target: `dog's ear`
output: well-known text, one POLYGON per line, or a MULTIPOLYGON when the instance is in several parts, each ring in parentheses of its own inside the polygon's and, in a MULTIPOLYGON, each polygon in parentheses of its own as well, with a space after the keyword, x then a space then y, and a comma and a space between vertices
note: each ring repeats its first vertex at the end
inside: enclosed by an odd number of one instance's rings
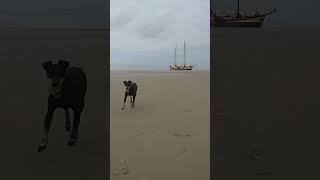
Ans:
POLYGON ((126 85, 127 85, 127 81, 123 81, 123 84, 126 85))
POLYGON ((42 63, 42 67, 47 71, 52 65, 52 61, 47 61, 42 63))
POLYGON ((68 61, 63 60, 59 60, 58 63, 58 64, 62 65, 66 68, 68 68, 70 64, 68 61))

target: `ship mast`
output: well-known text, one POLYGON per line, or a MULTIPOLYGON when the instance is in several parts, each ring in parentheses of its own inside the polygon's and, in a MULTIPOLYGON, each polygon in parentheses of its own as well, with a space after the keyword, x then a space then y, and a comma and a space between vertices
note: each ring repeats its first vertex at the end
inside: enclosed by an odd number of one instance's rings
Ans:
POLYGON ((184 68, 185 66, 185 40, 184 42, 184 68))
POLYGON ((175 52, 175 64, 173 65, 176 65, 176 53, 177 45, 176 43, 175 52))
POLYGON ((238 0, 237 9, 237 18, 241 17, 240 12, 240 0, 238 0))

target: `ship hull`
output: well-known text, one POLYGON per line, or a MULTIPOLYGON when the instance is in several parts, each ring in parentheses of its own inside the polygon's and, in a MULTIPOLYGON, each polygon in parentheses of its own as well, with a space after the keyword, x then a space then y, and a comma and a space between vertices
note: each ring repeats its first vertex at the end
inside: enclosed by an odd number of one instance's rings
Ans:
POLYGON ((211 20, 211 24, 215 27, 244 27, 259 28, 263 25, 264 19, 264 17, 253 17, 249 18, 243 18, 239 19, 235 18, 236 19, 222 20, 211 20))
POLYGON ((172 71, 191 71, 193 68, 193 66, 171 66, 170 69, 172 71))

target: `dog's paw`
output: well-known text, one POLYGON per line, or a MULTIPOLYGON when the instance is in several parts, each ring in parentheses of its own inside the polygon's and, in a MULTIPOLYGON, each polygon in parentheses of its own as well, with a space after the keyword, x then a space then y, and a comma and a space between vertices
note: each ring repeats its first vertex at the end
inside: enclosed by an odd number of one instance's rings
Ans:
POLYGON ((66 123, 65 126, 65 130, 68 132, 70 132, 71 128, 71 124, 70 123, 66 123))
POLYGON ((38 148, 38 152, 41 152, 46 149, 47 146, 45 145, 40 145, 38 148))
POLYGON ((76 144, 76 139, 72 138, 72 139, 68 141, 68 145, 71 146, 77 145, 76 144))

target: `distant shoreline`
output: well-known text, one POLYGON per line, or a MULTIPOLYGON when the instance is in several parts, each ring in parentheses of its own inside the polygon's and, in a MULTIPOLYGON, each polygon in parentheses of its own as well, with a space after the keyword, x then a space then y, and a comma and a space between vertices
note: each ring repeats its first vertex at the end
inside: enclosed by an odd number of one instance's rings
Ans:
POLYGON ((110 76, 116 77, 121 76, 142 76, 167 75, 176 75, 180 74, 181 75, 197 73, 210 73, 210 70, 203 70, 185 71, 179 71, 161 70, 110 70, 110 76))
POLYGON ((216 30, 225 30, 230 31, 234 30, 240 31, 238 30, 253 31, 275 31, 273 30, 280 31, 292 31, 303 30, 301 31, 310 30, 320 30, 320 27, 314 26, 316 27, 308 26, 284 26, 280 27, 274 26, 275 27, 271 26, 263 27, 263 26, 260 28, 244 28, 238 27, 240 28, 234 27, 236 28, 224 27, 219 27, 217 28, 211 27, 211 30, 215 31, 216 30))
POLYGON ((5 31, 9 32, 16 31, 22 32, 21 31, 25 32, 26 31, 108 31, 111 29, 109 28, 75 28, 63 28, 45 27, 30 27, 22 28, 24 27, 17 28, 19 27, 14 28, 10 27, 12 28, 0 28, 0 31, 5 31))
POLYGON ((172 71, 168 69, 170 68, 166 69, 161 68, 157 69, 156 68, 154 69, 140 69, 136 68, 138 69, 110 69, 110 72, 116 72, 114 73, 121 72, 205 72, 210 71, 210 68, 206 69, 196 69, 189 71, 172 71))

